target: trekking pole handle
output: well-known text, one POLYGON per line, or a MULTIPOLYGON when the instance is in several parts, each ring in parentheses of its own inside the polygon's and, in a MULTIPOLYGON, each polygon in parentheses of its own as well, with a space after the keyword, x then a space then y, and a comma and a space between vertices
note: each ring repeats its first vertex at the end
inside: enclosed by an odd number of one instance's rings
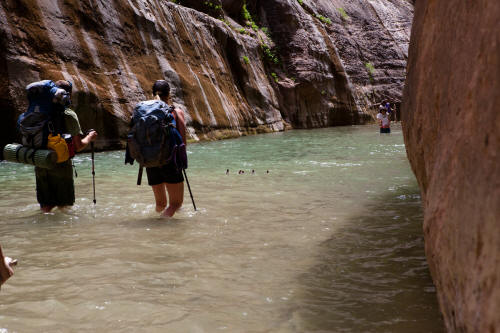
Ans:
POLYGON ((85 131, 84 135, 85 133, 85 136, 89 135, 90 132, 95 131, 94 129, 87 129, 89 130, 85 131))

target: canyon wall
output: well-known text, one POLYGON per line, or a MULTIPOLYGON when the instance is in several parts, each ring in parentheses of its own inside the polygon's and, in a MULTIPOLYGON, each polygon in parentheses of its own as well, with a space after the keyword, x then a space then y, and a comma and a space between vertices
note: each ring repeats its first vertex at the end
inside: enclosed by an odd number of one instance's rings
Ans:
POLYGON ((205 1, 182 0, 1 0, 0 8, 0 111, 4 121, 0 122, 0 147, 16 139, 15 120, 26 107, 25 87, 28 83, 42 79, 68 79, 74 83, 73 105, 84 129, 95 128, 100 133, 97 148, 121 148, 133 107, 137 101, 151 98, 151 87, 154 80, 165 79, 172 83, 173 103, 186 111, 189 136, 192 140, 230 137, 254 133, 283 130, 290 127, 307 128, 361 123, 370 118, 372 106, 384 97, 396 103, 401 99, 413 7, 410 1, 382 0, 314 0, 248 0, 245 7, 243 0, 205 1))
POLYGON ((422 0, 416 2, 414 20, 409 53, 407 81, 404 92, 403 111, 403 127, 409 160, 422 190, 424 207, 424 230, 427 256, 447 328, 451 332, 500 332, 500 111, 500 2, 486 0, 468 1, 454 0, 440 1, 422 0))

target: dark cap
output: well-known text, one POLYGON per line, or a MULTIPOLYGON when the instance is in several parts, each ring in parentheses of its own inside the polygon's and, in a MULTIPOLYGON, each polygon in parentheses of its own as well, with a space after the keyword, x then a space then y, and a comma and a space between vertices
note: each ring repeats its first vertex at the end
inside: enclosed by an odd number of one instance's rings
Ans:
POLYGON ((163 80, 157 80, 154 84, 152 89, 153 91, 153 95, 159 94, 158 95, 163 97, 164 96, 168 97, 170 92, 170 87, 167 81, 163 80))
POLYGON ((71 94, 72 92, 72 83, 70 81, 64 80, 59 80, 55 82, 56 86, 63 89, 67 92, 71 94))

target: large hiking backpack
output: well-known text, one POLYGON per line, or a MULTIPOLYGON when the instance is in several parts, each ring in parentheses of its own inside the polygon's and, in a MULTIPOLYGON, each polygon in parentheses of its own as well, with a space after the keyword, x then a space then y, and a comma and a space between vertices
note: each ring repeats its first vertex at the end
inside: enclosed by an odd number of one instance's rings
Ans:
POLYGON ((175 164, 178 169, 187 169, 187 161, 185 145, 179 132, 176 127, 176 123, 173 114, 174 107, 168 105, 160 100, 150 100, 139 102, 135 107, 132 118, 132 127, 128 135, 128 146, 130 154, 133 159, 137 160, 141 167, 159 167, 171 162, 175 164))
POLYGON ((49 134, 62 134, 64 130, 64 105, 69 102, 70 95, 63 89, 59 88, 50 80, 44 80, 29 84, 26 89, 29 105, 27 111, 20 115, 17 122, 19 131, 21 135, 22 145, 34 148, 46 148, 49 134))

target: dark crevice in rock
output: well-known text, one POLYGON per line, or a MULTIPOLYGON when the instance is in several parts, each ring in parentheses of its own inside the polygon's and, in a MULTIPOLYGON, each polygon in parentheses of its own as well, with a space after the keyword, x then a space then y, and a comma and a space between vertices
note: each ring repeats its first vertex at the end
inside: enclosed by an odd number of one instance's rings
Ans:
POLYGON ((244 55, 240 55, 240 50, 241 48, 234 39, 229 38, 227 41, 226 48, 225 48, 227 60, 232 73, 233 78, 240 91, 242 92, 246 98, 246 82, 248 82, 249 78, 247 70, 244 66, 248 66, 243 58, 248 56, 244 55))
POLYGON ((177 0, 173 2, 183 6, 188 7, 218 19, 224 18, 223 5, 221 0, 177 0))

